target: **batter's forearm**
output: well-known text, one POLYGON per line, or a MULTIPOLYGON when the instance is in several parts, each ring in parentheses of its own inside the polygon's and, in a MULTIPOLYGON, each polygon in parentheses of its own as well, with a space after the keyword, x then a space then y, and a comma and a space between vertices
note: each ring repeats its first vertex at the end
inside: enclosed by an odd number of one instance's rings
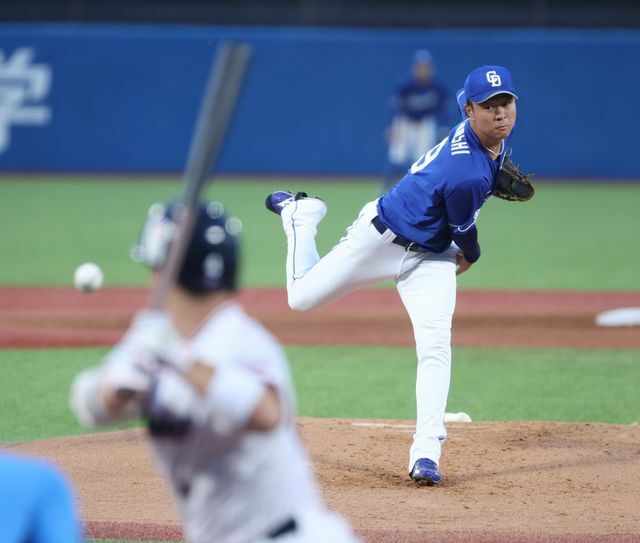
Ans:
POLYGON ((229 430, 239 428, 258 431, 272 430, 279 422, 281 417, 280 399, 275 389, 260 382, 247 371, 237 368, 225 368, 219 371, 213 367, 196 361, 184 372, 184 376, 205 400, 211 410, 214 423, 229 430))

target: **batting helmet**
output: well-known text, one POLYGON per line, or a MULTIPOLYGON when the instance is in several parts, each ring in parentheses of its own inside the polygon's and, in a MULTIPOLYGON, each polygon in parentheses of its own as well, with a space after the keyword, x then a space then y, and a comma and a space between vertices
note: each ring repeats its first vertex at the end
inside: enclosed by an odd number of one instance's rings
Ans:
MULTIPOLYGON (((193 232, 178 277, 178 283, 190 293, 204 293, 216 290, 235 290, 239 259, 239 235, 242 229, 239 219, 225 215, 223 206, 219 201, 198 204, 193 232)), ((179 214, 182 208, 181 203, 173 201, 166 204, 158 203, 151 206, 138 243, 132 248, 131 255, 133 260, 157 270, 163 267, 169 251, 169 247, 176 234, 179 214)))

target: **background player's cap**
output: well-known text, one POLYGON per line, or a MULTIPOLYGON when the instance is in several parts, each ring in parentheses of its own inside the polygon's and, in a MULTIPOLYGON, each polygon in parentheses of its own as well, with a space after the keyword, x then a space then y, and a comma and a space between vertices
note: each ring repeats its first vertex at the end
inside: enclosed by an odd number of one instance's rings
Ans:
POLYGON ((418 63, 427 64, 432 64, 432 55, 428 50, 424 49, 418 49, 414 54, 413 60, 418 63))
POLYGON ((517 98, 512 82, 510 73, 506 68, 499 66, 484 66, 474 70, 467 76, 464 86, 464 92, 467 98, 476 103, 481 103, 498 94, 505 93, 509 94, 517 98))
POLYGON ((464 88, 456 90, 456 98, 458 106, 459 112, 464 120, 467 116, 464 108, 467 100, 464 88))

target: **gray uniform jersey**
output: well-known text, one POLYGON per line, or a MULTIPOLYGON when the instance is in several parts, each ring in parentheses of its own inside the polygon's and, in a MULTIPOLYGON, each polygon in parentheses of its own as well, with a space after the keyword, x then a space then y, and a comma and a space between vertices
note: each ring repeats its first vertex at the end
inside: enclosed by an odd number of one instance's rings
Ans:
POLYGON ((278 342, 257 322, 246 314, 237 303, 228 303, 214 311, 189 343, 192 356, 199 361, 220 368, 226 365, 242 366, 258 380, 272 386, 278 391, 283 408, 282 420, 275 430, 266 432, 246 431, 229 435, 217 431, 216 417, 224 414, 206 412, 208 406, 188 387, 184 393, 192 393, 194 402, 200 401, 203 411, 190 432, 182 438, 152 438, 153 447, 158 463, 170 482, 173 495, 181 514, 187 541, 195 543, 218 541, 241 543, 255 541, 305 509, 321 506, 309 461, 299 438, 293 418, 295 397, 286 357, 278 342))

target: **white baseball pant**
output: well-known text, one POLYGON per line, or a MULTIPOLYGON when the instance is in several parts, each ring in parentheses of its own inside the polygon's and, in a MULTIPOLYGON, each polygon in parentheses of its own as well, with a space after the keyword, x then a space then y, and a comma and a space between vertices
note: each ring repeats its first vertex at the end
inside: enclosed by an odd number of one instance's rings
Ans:
POLYGON ((388 153, 388 159, 391 164, 402 166, 416 161, 437 143, 437 124, 435 118, 429 117, 416 121, 403 116, 398 116, 392 121, 391 132, 391 138, 388 153))
POLYGON ((320 260, 315 241, 317 226, 326 213, 326 205, 320 199, 304 198, 293 202, 282 210, 282 218, 288 244, 286 268, 289 306, 293 309, 303 311, 320 307, 356 289, 390 278, 395 280, 397 289, 413 325, 418 360, 416 386, 417 415, 416 428, 409 457, 409 472, 418 458, 428 458, 439 464, 442 443, 447 438, 444 417, 450 383, 451 361, 451 325, 456 299, 456 255, 459 249, 453 244, 445 253, 419 253, 406 251, 402 246, 392 243, 396 236, 390 231, 380 234, 370 222, 377 216, 376 201, 367 203, 339 243, 320 260))

